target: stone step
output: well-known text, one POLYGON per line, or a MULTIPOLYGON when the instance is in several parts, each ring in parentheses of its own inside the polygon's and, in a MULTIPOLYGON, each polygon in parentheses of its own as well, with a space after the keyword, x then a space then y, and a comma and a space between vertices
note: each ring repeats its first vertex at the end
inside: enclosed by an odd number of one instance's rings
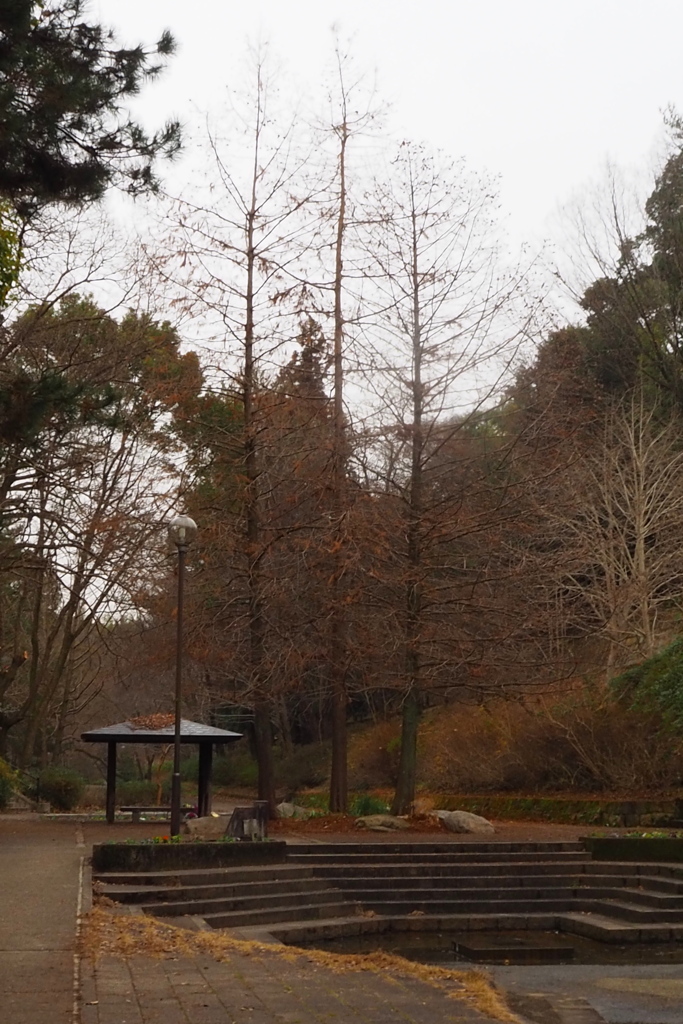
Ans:
MULTIPOLYGON (((339 886, 339 890, 346 896, 368 907, 399 902, 420 908, 426 902, 435 905, 476 902, 482 905, 501 900, 528 904, 536 900, 559 900, 566 902, 592 900, 610 900, 623 898, 624 889, 612 887, 578 887, 564 886, 529 889, 518 887, 496 887, 488 889, 475 888, 414 890, 397 889, 390 891, 370 888, 358 889, 339 886)), ((653 902, 649 904, 643 898, 640 903, 654 909, 675 909, 653 902)))
POLYGON ((616 919, 603 912, 577 912, 573 911, 563 915, 559 922, 566 931, 602 941, 613 943, 645 943, 679 941, 683 940, 683 923, 676 925, 644 923, 637 927, 622 920, 616 919))
POLYGON ((302 893, 320 889, 322 880, 312 877, 305 877, 296 879, 282 879, 236 883, 226 881, 221 884, 159 887, 150 886, 134 887, 101 885, 101 895, 122 903, 145 904, 152 902, 174 902, 211 899, 212 898, 239 898, 257 894, 265 896, 272 894, 297 896, 302 893))
POLYGON ((349 873, 345 874, 330 871, 316 872, 316 877, 323 878, 327 883, 349 891, 361 889, 419 891, 434 889, 448 889, 455 892, 464 889, 494 889, 498 887, 526 889, 530 890, 561 886, 568 887, 640 887, 644 882, 639 875, 603 874, 593 876, 581 873, 538 873, 522 875, 518 873, 502 874, 486 874, 455 872, 446 874, 413 876, 400 873, 390 875, 349 873))
POLYGON ((341 926, 373 931, 373 916, 378 914, 374 927, 423 928, 453 929, 562 927, 609 941, 664 941, 673 934, 683 940, 683 865, 593 861, 580 844, 501 844, 475 841, 443 843, 374 843, 300 844, 288 848, 285 863, 167 871, 96 873, 102 892, 116 900, 140 905, 147 913, 163 916, 203 917, 215 928, 257 928, 291 922, 293 928, 341 926))
MULTIPOLYGON (((542 862, 561 863, 588 863, 592 860, 586 851, 564 852, 542 856, 537 852, 518 851, 503 854, 491 852, 469 852, 420 854, 418 864, 426 867, 435 864, 449 865, 503 863, 512 865, 525 864, 537 864, 542 862)), ((288 853, 287 863, 303 865, 321 865, 338 864, 353 867, 360 865, 369 867, 378 866, 384 869, 403 864, 416 866, 415 856, 410 853, 397 853, 389 855, 369 855, 363 852, 351 852, 342 856, 338 854, 324 851, 319 848, 316 852, 306 853, 288 853)))
POLYGON ((202 917, 231 912, 244 912, 250 914, 255 912, 281 908, 292 909, 304 903, 308 906, 333 902, 340 902, 343 898, 342 894, 331 889, 327 888, 299 893, 299 899, 292 893, 278 895, 268 894, 233 897, 152 903, 144 905, 145 912, 157 916, 165 916, 194 915, 202 917))
MULTIPOLYGON (((557 863, 535 862, 518 862, 492 863, 488 862, 438 863, 370 864, 363 862, 352 864, 332 861, 328 863, 310 863, 309 870, 317 877, 363 877, 395 880, 412 879, 460 878, 481 876, 502 878, 564 875, 585 876, 609 874, 605 871, 591 872, 591 862, 567 862, 557 863)), ((624 877, 638 878, 638 874, 632 866, 623 869, 624 877)), ((622 874, 622 867, 618 866, 617 870, 622 874)))
POLYGON ((225 881, 234 882, 246 882, 250 881, 293 878, 311 878, 311 872, 309 866, 284 863, 283 864, 261 865, 252 867, 244 866, 233 868, 186 869, 169 871, 139 872, 93 872, 93 880, 115 885, 132 886, 180 886, 192 884, 220 884, 225 881))
MULTIPOLYGON (((286 943, 293 944, 312 942, 321 937, 334 938, 350 934, 405 932, 414 930, 416 918, 409 915, 387 917, 361 916, 315 922, 295 921, 273 926, 271 930, 273 936, 286 943)), ((563 915, 549 914, 524 914, 516 913, 512 915, 464 915, 454 914, 422 919, 429 930, 442 932, 485 931, 497 930, 499 923, 502 930, 557 930, 563 915)))
MULTIPOLYGON (((515 852, 545 853, 568 852, 586 853, 583 843, 577 842, 549 842, 545 843, 531 842, 508 843, 475 841, 461 842, 414 843, 402 842, 360 843, 350 842, 324 843, 324 850, 332 855, 347 855, 351 853, 359 853, 385 856, 391 854, 407 854, 412 857, 421 858, 423 854, 486 853, 505 854, 515 852)), ((321 844, 298 843, 286 849, 288 858, 294 853, 305 854, 321 852, 321 844)))
POLYGON ((678 879, 661 876, 648 875, 640 875, 641 882, 650 889, 670 893, 683 894, 683 879, 679 881, 678 879))
POLYGON ((632 903, 642 903, 655 907, 665 909, 679 909, 683 914, 683 893, 674 894, 650 888, 649 886, 643 886, 638 888, 634 888, 629 886, 624 886, 621 890, 621 895, 626 898, 632 903))
POLYGON ((301 904, 294 907, 274 908, 267 910, 257 910, 250 912, 233 912, 202 915, 207 924, 216 929, 221 928, 255 927, 283 922, 308 921, 316 921, 321 919, 345 917, 350 918, 355 916, 356 908, 344 902, 330 902, 317 904, 301 904))
POLYGON ((630 903, 625 900, 617 898, 602 902, 592 900, 582 908, 604 914, 622 921, 630 921, 636 923, 654 924, 659 923, 679 924, 683 925, 683 912, 679 909, 657 909, 640 904, 630 903))
POLYGON ((413 900, 378 900, 364 899, 360 901, 363 908, 385 916, 405 916, 421 914, 437 917, 456 915, 466 916, 484 914, 493 915, 522 913, 529 911, 546 914, 567 912, 577 909, 577 901, 570 896, 554 898, 546 898, 530 900, 518 898, 475 899, 413 900))
POLYGON ((592 861, 588 864, 579 866, 576 870, 584 871, 591 874, 600 874, 617 872, 629 874, 645 875, 649 877, 668 878, 673 880, 678 879, 683 881, 683 865, 662 863, 623 861, 592 861))

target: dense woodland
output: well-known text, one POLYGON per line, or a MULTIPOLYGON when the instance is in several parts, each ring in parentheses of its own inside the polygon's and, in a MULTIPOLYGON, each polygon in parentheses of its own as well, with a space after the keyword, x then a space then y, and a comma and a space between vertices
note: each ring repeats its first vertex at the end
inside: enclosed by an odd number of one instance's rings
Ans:
POLYGON ((674 114, 669 119, 670 152, 635 219, 622 219, 614 189, 601 210, 605 247, 588 246, 574 277, 586 281, 569 316, 552 311, 539 261, 509 256, 494 182, 438 152, 385 136, 380 111, 347 56, 338 52, 320 111, 294 116, 262 56, 252 59, 251 83, 204 138, 184 140, 199 155, 192 188, 165 190, 163 158, 181 145, 177 124, 149 137, 122 113, 122 105, 173 51, 167 34, 154 49, 119 50, 75 0, 43 6, 20 0, 0 13, 0 106, 8 113, 0 137, 0 754, 21 767, 70 762, 83 727, 171 709, 176 581, 164 525, 177 510, 195 517, 200 533, 188 556, 186 703, 188 716, 247 731, 258 763, 258 794, 273 804, 282 787, 277 765, 298 746, 326 743, 331 810, 345 810, 349 791, 348 733, 360 722, 386 723, 396 814, 412 807, 422 757, 439 761, 444 786, 673 786, 681 780, 677 671, 622 674, 657 655, 679 635, 683 569, 683 128, 674 114), (101 197, 110 186, 134 193, 144 232, 107 225, 101 197))

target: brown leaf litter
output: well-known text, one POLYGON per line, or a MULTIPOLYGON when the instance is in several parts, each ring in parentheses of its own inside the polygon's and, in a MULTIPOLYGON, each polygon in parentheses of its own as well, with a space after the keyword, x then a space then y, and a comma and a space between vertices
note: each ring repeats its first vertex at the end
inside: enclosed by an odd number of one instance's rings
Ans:
POLYGON ((452 998, 464 1000, 484 1015, 507 1024, 520 1024, 519 1018, 511 1012, 487 975, 479 970, 463 971, 410 961, 397 955, 379 951, 362 954, 345 954, 237 939, 222 931, 192 931, 162 922, 144 914, 115 914, 110 907, 97 905, 84 917, 81 938, 81 954, 95 962, 102 956, 108 955, 125 959, 138 955, 160 958, 191 957, 205 954, 220 962, 229 962, 232 956, 279 957, 293 964, 302 959, 338 974, 365 971, 381 974, 389 973, 428 984, 452 998))
POLYGON ((174 724, 175 718, 174 713, 162 713, 161 712, 143 716, 139 716, 129 719, 129 723, 133 730, 149 730, 153 731, 167 728, 174 724))

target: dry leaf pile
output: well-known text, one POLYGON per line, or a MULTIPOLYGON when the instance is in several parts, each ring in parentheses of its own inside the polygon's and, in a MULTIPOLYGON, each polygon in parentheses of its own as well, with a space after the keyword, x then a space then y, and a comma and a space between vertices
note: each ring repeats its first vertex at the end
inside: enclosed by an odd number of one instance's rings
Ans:
POLYGON ((156 713, 145 716, 140 716, 130 719, 129 723, 134 730, 155 730, 167 728, 174 724, 175 718, 173 713, 156 713))
POLYGON ((229 962, 232 956, 259 956, 278 957, 292 963, 302 959, 338 974, 363 971, 414 979, 431 985, 453 998, 464 999, 480 1012, 500 1021, 519 1024, 519 1020, 508 1008, 484 972, 474 970, 462 971, 409 961, 397 955, 379 951, 362 954, 340 954, 319 950, 269 944, 251 940, 241 940, 219 931, 192 931, 164 923, 145 915, 116 914, 108 907, 97 905, 84 917, 81 938, 81 954, 95 961, 106 954, 126 959, 136 955, 167 958, 207 955, 220 962, 229 962))

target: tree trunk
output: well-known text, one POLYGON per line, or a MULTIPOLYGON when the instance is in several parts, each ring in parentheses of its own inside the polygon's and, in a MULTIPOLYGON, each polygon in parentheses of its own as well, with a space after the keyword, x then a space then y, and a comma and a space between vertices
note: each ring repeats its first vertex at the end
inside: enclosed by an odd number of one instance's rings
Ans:
POLYGON ((411 814, 415 796, 418 728, 420 712, 421 668, 419 647, 422 628, 422 606, 421 575, 423 558, 422 535, 424 512, 423 487, 423 425, 422 342, 419 268, 416 215, 412 209, 412 271, 411 276, 413 296, 412 321, 412 366, 413 370, 412 391, 411 471, 407 513, 407 559, 405 641, 405 672, 407 688, 403 706, 400 759, 397 786, 392 809, 393 814, 411 814))
POLYGON ((258 799, 268 803, 270 817, 274 818, 276 814, 276 799, 274 777, 272 728, 270 714, 270 704, 266 702, 260 702, 254 706, 254 732, 258 770, 258 799))
POLYGON ((348 133, 345 109, 342 124, 338 130, 340 139, 339 164, 340 193, 335 250, 334 310, 334 429, 332 506, 335 528, 333 551, 334 566, 331 601, 329 668, 331 679, 332 709, 332 748, 329 808, 332 813, 346 813, 348 801, 347 752, 347 697, 345 651, 345 622, 346 614, 342 591, 343 566, 345 555, 344 535, 345 453, 345 425, 343 401, 343 350, 344 328, 342 305, 343 249, 346 214, 346 148, 348 133))
POLYGON ((417 748, 418 730, 421 711, 417 690, 411 687, 403 703, 402 718, 401 743, 397 786, 391 809, 393 815, 412 814, 415 798, 417 761, 417 748))

